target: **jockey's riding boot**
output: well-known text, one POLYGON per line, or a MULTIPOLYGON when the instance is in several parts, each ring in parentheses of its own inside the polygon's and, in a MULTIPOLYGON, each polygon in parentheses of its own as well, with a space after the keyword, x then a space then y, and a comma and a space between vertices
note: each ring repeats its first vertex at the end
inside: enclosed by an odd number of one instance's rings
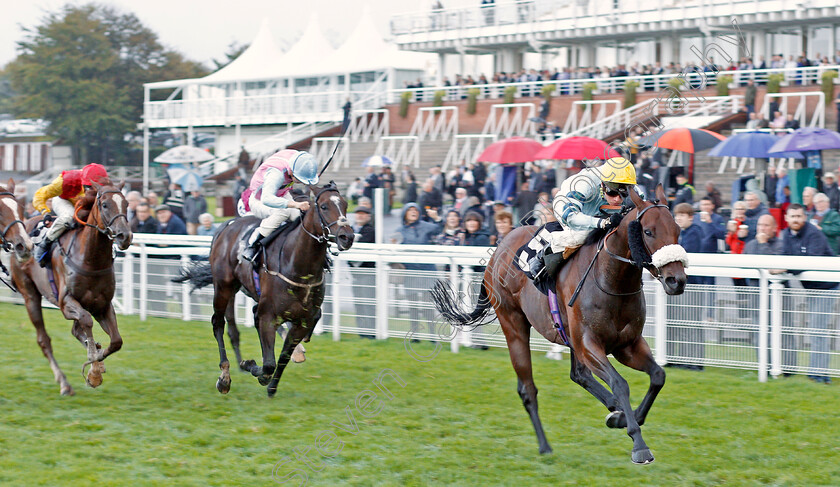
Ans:
POLYGON ((545 253, 545 249, 543 249, 539 251, 538 250, 537 254, 528 261, 529 270, 529 274, 532 280, 538 280, 542 277, 545 270, 545 265, 544 261, 545 253))
POLYGON ((550 253, 544 257, 544 270, 545 276, 554 276, 563 260, 563 252, 557 252, 555 253, 550 253))
POLYGON ((253 234, 257 236, 252 235, 249 241, 249 245, 245 248, 242 255, 243 259, 249 261, 253 263, 259 253, 260 245, 260 241, 264 238, 262 234, 256 229, 253 234))
POLYGON ((35 260, 41 267, 45 267, 48 259, 46 257, 49 253, 52 242, 49 238, 44 237, 35 247, 34 252, 34 256, 35 260))

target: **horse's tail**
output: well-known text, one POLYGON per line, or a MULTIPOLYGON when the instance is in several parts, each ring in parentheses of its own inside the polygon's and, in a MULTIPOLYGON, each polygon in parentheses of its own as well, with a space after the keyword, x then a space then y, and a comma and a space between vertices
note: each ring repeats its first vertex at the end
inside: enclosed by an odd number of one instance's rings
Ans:
POLYGON ((209 262, 192 262, 186 267, 180 269, 180 276, 172 279, 172 282, 180 283, 191 282, 192 286, 192 291, 202 288, 212 283, 213 279, 211 266, 209 262))
POLYGON ((459 328, 467 328, 472 329, 486 324, 493 320, 488 318, 493 311, 484 282, 481 285, 477 302, 474 308, 471 312, 464 311, 458 301, 458 295, 451 287, 448 281, 442 280, 438 280, 430 292, 431 296, 436 308, 446 320, 453 326, 459 328))

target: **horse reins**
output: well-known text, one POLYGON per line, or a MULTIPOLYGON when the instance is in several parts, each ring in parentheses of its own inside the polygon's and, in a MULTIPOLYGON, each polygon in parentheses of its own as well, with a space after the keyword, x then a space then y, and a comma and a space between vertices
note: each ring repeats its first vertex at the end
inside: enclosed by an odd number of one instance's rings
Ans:
MULTIPOLYGON (((113 241, 114 233, 111 227, 116 220, 121 217, 126 219, 126 223, 128 223, 127 215, 121 211, 108 222, 102 221, 104 228, 101 228, 97 225, 90 224, 89 222, 81 220, 78 216, 78 212, 82 209, 82 206, 78 206, 74 212, 74 219, 80 224, 94 228, 101 233, 105 235, 113 241)), ((122 195, 122 192, 118 190, 109 190, 101 192, 97 192, 96 204, 98 208, 100 215, 104 216, 101 196, 109 194, 118 194, 122 195)))
MULTIPOLYGON (((9 230, 15 225, 19 223, 25 227, 24 222, 19 219, 15 219, 4 227, 3 231, 0 234, 0 247, 7 252, 11 252, 13 245, 7 240, 6 236, 9 230)), ((11 197, 16 200, 16 199, 13 193, 6 191, 0 193, 0 197, 5 196, 11 197)))
POLYGON ((335 192, 340 195, 339 190, 334 185, 330 185, 323 188, 316 194, 314 204, 316 212, 318 216, 320 226, 323 233, 322 235, 316 235, 306 229, 305 223, 301 225, 305 233, 306 233, 318 243, 324 243, 330 241, 335 241, 336 237, 329 232, 330 228, 340 222, 342 217, 346 219, 346 215, 341 215, 338 219, 330 223, 327 223, 321 212, 318 202, 318 198, 325 192, 335 192))

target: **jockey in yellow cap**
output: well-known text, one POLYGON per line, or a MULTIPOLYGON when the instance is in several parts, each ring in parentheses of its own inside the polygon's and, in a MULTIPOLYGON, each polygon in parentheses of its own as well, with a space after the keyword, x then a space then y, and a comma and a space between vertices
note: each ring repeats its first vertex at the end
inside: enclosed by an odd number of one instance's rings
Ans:
POLYGON ((622 157, 615 157, 596 167, 586 168, 563 181, 553 203, 553 210, 562 229, 558 231, 549 231, 545 229, 537 234, 528 245, 534 251, 532 256, 520 251, 517 261, 520 267, 533 278, 552 273, 562 261, 562 256, 566 248, 580 246, 592 230, 617 226, 621 219, 620 213, 607 207, 620 207, 636 182, 635 170, 630 161, 622 157))
POLYGON ((102 165, 93 163, 86 166, 80 170, 74 170, 64 171, 49 184, 37 190, 33 199, 33 206, 43 214, 49 213, 49 208, 46 202, 51 201, 52 210, 57 216, 55 220, 43 239, 36 246, 34 256, 36 261, 44 265, 41 261, 48 251, 52 243, 73 223, 75 204, 85 193, 86 188, 92 186, 92 182, 99 182, 109 176, 102 165))

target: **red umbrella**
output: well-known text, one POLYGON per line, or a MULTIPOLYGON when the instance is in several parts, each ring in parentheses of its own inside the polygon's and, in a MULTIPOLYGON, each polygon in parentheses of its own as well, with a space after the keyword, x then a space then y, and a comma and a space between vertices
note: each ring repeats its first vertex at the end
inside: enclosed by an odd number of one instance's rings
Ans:
POLYGON ((569 159, 586 161, 587 160, 604 160, 621 156, 618 152, 613 149, 606 143, 598 139, 582 136, 576 136, 557 140, 550 145, 542 149, 535 155, 536 159, 553 159, 558 160, 569 159))
POLYGON ((495 142, 487 147, 477 159, 480 162, 487 162, 505 164, 520 163, 538 160, 534 156, 537 152, 543 148, 542 144, 533 139, 515 136, 510 138, 495 142))

